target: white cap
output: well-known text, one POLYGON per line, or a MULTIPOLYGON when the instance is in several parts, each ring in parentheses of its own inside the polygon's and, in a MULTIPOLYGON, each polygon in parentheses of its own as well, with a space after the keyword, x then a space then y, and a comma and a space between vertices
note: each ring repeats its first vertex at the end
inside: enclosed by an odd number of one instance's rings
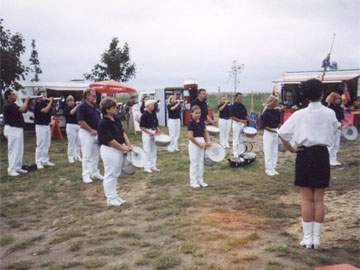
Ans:
POLYGON ((152 104, 155 104, 157 102, 154 100, 149 100, 145 101, 145 107, 147 107, 152 104))

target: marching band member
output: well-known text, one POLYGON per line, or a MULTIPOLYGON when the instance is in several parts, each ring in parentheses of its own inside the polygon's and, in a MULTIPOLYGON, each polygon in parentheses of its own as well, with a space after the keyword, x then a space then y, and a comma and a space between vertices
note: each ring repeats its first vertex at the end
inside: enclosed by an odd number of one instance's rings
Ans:
POLYGON ((98 168, 99 154, 99 148, 97 138, 97 127, 100 120, 100 114, 96 106, 96 94, 95 90, 90 88, 84 91, 83 98, 83 102, 79 106, 77 110, 77 119, 80 126, 79 133, 79 137, 81 146, 82 158, 82 178, 84 183, 91 183, 93 177, 99 180, 103 180, 103 177, 100 173, 98 168))
POLYGON ((262 124, 264 128, 263 141, 263 146, 265 166, 265 172, 268 176, 272 176, 280 174, 276 170, 277 161, 278 157, 278 140, 279 140, 278 136, 277 131, 280 126, 281 115, 281 111, 275 107, 279 106, 278 105, 278 98, 272 95, 269 96, 264 104, 264 110, 261 116, 262 124))
POLYGON ((103 117, 100 121, 98 128, 98 139, 101 146, 100 149, 100 153, 104 166, 104 175, 103 186, 105 195, 107 199, 107 206, 119 206, 126 202, 117 194, 117 180, 121 173, 123 161, 127 152, 131 151, 132 147, 128 138, 123 129, 121 122, 116 117, 118 112, 117 105, 114 99, 107 97, 101 101, 100 106, 103 117))
POLYGON ((291 152, 297 154, 295 169, 295 185, 300 187, 300 191, 302 199, 301 212, 303 222, 303 239, 300 244, 308 248, 319 248, 321 231, 325 213, 324 210, 324 189, 329 186, 330 170, 329 153, 326 147, 332 145, 334 136, 336 131, 339 127, 339 123, 335 115, 334 111, 322 105, 321 102, 323 95, 323 84, 318 80, 312 79, 303 83, 305 97, 310 101, 308 107, 299 110, 292 114, 288 120, 283 124, 278 133, 285 147, 291 152), (292 146, 288 141, 294 141, 295 146, 292 146))
POLYGON ((231 117, 232 121, 233 141, 233 154, 235 158, 239 157, 239 149, 240 145, 244 144, 244 142, 242 134, 243 129, 247 124, 247 111, 245 107, 242 103, 242 101, 243 97, 241 93, 236 93, 235 96, 235 100, 231 107, 231 117))
POLYGON ((35 158, 37 169, 42 169, 46 166, 55 166, 55 164, 49 161, 49 150, 51 143, 51 127, 50 127, 52 112, 54 101, 52 97, 48 99, 45 98, 44 94, 46 93, 42 92, 42 97, 35 103, 34 116, 35 120, 36 142, 36 149, 35 158))
POLYGON ((142 137, 143 147, 146 157, 146 163, 144 167, 144 171, 149 173, 161 171, 156 167, 157 155, 157 151, 155 142, 154 137, 157 134, 161 132, 158 126, 158 121, 155 111, 154 113, 156 101, 152 100, 147 100, 145 103, 145 108, 144 112, 141 116, 140 121, 140 127, 142 131, 142 137))
POLYGON ((22 169, 23 158, 24 148, 24 134, 23 129, 25 125, 24 119, 22 114, 26 112, 28 108, 29 101, 29 97, 26 97, 24 103, 20 108, 16 103, 17 97, 16 93, 12 90, 7 90, 4 95, 5 103, 3 108, 4 124, 4 135, 7 139, 8 143, 8 167, 7 171, 9 176, 17 176, 21 173, 27 173, 27 171, 22 169))
POLYGON ((207 187, 208 185, 203 181, 204 162, 205 148, 210 146, 210 142, 209 135, 204 122, 201 118, 201 108, 196 105, 191 107, 191 119, 188 125, 188 129, 189 147, 188 145, 189 152, 190 166, 189 170, 190 180, 190 185, 192 188, 207 187))
POLYGON ((68 142, 68 150, 67 148, 68 159, 69 163, 74 163, 76 159, 77 161, 81 161, 80 149, 79 130, 80 129, 76 116, 76 111, 79 105, 76 104, 73 96, 69 95, 66 99, 66 105, 64 109, 64 114, 66 121, 66 131, 68 142))
POLYGON ((205 89, 199 89, 198 92, 197 98, 191 102, 191 107, 195 106, 196 104, 201 110, 201 118, 205 123, 206 124, 210 124, 215 125, 216 123, 208 114, 207 94, 207 93, 205 89))
POLYGON ((219 106, 218 104, 219 114, 219 127, 220 133, 219 137, 220 143, 224 148, 230 148, 229 141, 229 137, 231 129, 231 105, 229 100, 224 96, 222 97, 221 98, 219 106))
MULTIPOLYGON (((328 97, 326 100, 328 104, 328 107, 334 111, 337 119, 340 124, 344 119, 344 111, 342 107, 341 106, 341 98, 339 94, 334 92, 332 92, 328 97)), ((339 150, 341 138, 341 131, 339 128, 336 132, 332 145, 328 147, 329 154, 330 158, 330 165, 333 166, 340 166, 341 164, 337 159, 337 154, 339 150)))
POLYGON ((168 107, 167 105, 168 113, 168 123, 169 135, 171 139, 171 143, 168 147, 168 151, 170 152, 179 151, 178 146, 178 140, 180 136, 181 126, 181 122, 180 118, 181 114, 181 104, 180 100, 175 97, 177 96, 171 95, 168 100, 168 107))

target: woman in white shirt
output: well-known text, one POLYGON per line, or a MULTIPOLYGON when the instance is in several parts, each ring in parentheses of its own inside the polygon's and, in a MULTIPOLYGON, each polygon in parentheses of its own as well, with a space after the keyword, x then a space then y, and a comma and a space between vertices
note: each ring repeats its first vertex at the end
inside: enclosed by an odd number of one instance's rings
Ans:
POLYGON ((329 186, 330 170, 329 154, 326 147, 331 145, 336 132, 339 127, 334 111, 322 105, 321 101, 323 97, 323 87, 321 82, 315 79, 311 79, 303 83, 304 92, 306 97, 310 102, 308 107, 297 111, 287 120, 279 130, 278 133, 285 147, 291 152, 297 154, 295 169, 295 185, 300 187, 300 191, 302 199, 301 210, 304 237, 300 244, 308 248, 319 248, 320 244, 320 235, 325 213, 324 210, 324 189, 329 186))

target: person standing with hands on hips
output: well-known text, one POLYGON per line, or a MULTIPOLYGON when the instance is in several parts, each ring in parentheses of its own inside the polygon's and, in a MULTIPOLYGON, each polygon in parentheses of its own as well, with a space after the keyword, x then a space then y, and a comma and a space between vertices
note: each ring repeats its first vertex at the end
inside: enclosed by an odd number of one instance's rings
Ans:
POLYGON ((105 195, 107 199, 107 206, 119 206, 126 202, 120 197, 117 192, 117 180, 121 173, 123 163, 126 156, 124 155, 133 149, 128 138, 123 129, 121 122, 116 119, 116 115, 118 112, 116 101, 112 98, 106 97, 101 101, 100 106, 103 117, 100 121, 98 128, 98 138, 100 145, 100 153, 104 166, 104 175, 103 186, 105 195))
POLYGON ((276 96, 270 95, 267 99, 263 106, 264 106, 264 110, 261 116, 262 124, 264 129, 263 138, 263 146, 265 166, 265 173, 269 176, 274 176, 280 174, 276 170, 278 155, 279 140, 277 131, 280 126, 281 120, 281 113, 280 109, 277 109, 278 104, 278 100, 276 96))
POLYGON ((19 173, 27 173, 27 170, 22 170, 24 149, 24 133, 23 129, 25 125, 24 119, 22 114, 26 112, 28 108, 30 97, 26 97, 22 106, 20 108, 16 103, 17 97, 16 93, 12 90, 7 90, 4 94, 5 103, 3 108, 4 122, 4 135, 7 139, 8 143, 8 167, 7 171, 9 176, 19 176, 19 173))
POLYGON ((168 100, 168 107, 167 105, 168 113, 168 123, 169 135, 171 139, 171 143, 168 147, 168 151, 170 152, 179 151, 178 146, 178 140, 180 136, 181 126, 181 122, 180 118, 181 114, 181 101, 178 99, 173 95, 171 95, 168 100))
POLYGON ((218 104, 219 114, 219 123, 220 137, 219 135, 220 144, 225 148, 230 148, 229 141, 229 136, 231 129, 231 105, 229 100, 224 96, 222 97, 221 98, 219 106, 218 104))
POLYGON ((77 120, 80 126, 79 135, 80 142, 81 146, 82 158, 82 179, 84 183, 92 183, 92 178, 100 180, 103 180, 103 177, 100 173, 98 168, 99 156, 99 147, 97 139, 97 130, 98 124, 100 120, 100 113, 96 107, 96 90, 89 88, 84 91, 82 103, 79 106, 77 110, 77 120))
POLYGON ((155 135, 160 133, 160 130, 158 126, 158 121, 155 111, 154 113, 156 101, 152 100, 147 100, 145 103, 145 107, 144 112, 141 116, 140 121, 140 127, 142 131, 142 137, 143 147, 146 157, 146 163, 144 167, 144 171, 148 173, 157 172, 161 171, 156 167, 157 157, 157 151, 155 142, 154 137, 155 135))
POLYGON ((308 107, 299 110, 292 114, 288 120, 279 129, 278 133, 285 147, 292 153, 296 153, 295 172, 295 185, 300 187, 300 191, 302 200, 301 205, 301 211, 303 231, 303 239, 299 245, 309 248, 319 248, 323 221, 324 221, 325 211, 324 202, 325 188, 329 187, 330 173, 330 168, 329 153, 327 147, 332 145, 336 131, 340 126, 334 111, 322 105, 321 101, 323 97, 323 85, 318 79, 310 79, 302 84, 305 96, 310 102, 308 107), (289 144, 290 141, 294 142, 294 145, 289 144))
POLYGON ((64 114, 66 121, 66 131, 68 142, 68 150, 67 148, 68 159, 69 163, 74 163, 76 159, 77 161, 81 161, 80 149, 79 130, 80 128, 78 122, 77 123, 76 111, 79 105, 75 103, 75 99, 72 95, 68 95, 66 99, 66 105, 64 109, 64 114))
POLYGON ((241 93, 236 93, 235 96, 235 100, 231 107, 231 117, 232 121, 233 141, 233 155, 236 159, 240 155, 239 150, 244 143, 242 132, 244 128, 247 124, 247 111, 244 105, 242 104, 243 96, 241 93))
POLYGON ((190 181, 190 186, 193 188, 206 187, 209 185, 204 182, 203 175, 204 171, 204 167, 205 149, 211 145, 208 132, 204 122, 201 118, 201 110, 199 106, 196 105, 191 108, 191 119, 188 125, 188 131, 189 145, 188 147, 189 151, 190 167, 189 171, 190 181))
POLYGON ((54 166, 56 165, 49 160, 49 150, 51 143, 51 129, 50 125, 54 101, 52 97, 47 99, 45 96, 45 92, 42 92, 43 97, 42 95, 41 99, 36 102, 34 111, 36 138, 36 147, 35 158, 37 169, 42 169, 46 166, 54 166))

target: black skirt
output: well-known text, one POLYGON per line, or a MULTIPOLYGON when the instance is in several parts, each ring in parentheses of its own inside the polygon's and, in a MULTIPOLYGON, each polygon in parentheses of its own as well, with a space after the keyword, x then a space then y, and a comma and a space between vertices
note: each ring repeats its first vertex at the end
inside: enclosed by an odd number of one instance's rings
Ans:
POLYGON ((315 145, 310 147, 304 147, 303 146, 304 150, 297 153, 295 169, 295 185, 301 187, 320 188, 324 188, 329 187, 330 173, 330 168, 329 155, 328 150, 326 146, 315 145))

